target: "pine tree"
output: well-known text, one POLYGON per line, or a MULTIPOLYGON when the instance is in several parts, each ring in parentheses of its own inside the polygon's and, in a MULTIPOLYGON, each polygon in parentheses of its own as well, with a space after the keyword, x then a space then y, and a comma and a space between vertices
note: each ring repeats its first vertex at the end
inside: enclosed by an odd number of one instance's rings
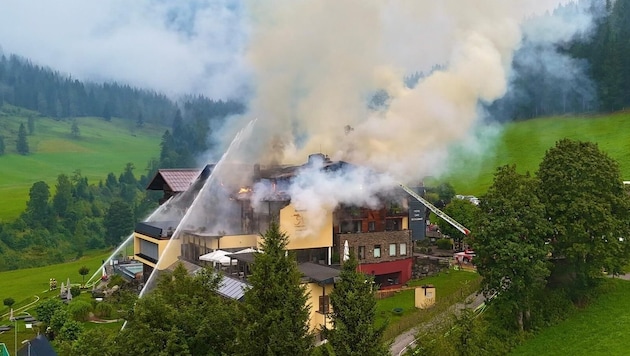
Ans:
POLYGON ((245 355, 308 355, 312 347, 312 336, 309 332, 308 322, 310 305, 307 305, 308 297, 306 289, 301 283, 301 274, 298 269, 295 259, 284 252, 288 243, 288 236, 280 230, 277 222, 273 222, 263 237, 261 247, 264 252, 256 254, 251 276, 247 279, 251 284, 251 288, 246 291, 243 308, 245 325, 239 332, 238 342, 240 354, 245 355))
POLYGON ((382 340, 382 334, 384 330, 384 326, 378 328, 373 325, 376 313, 376 301, 373 294, 371 277, 357 271, 358 262, 352 253, 350 259, 344 262, 339 281, 330 296, 332 308, 331 318, 334 329, 327 332, 328 338, 336 356, 355 355, 389 355, 389 350, 382 340))
POLYGON ((29 116, 27 121, 28 131, 29 135, 34 135, 35 131, 35 120, 33 116, 29 116))
POLYGON ((125 202, 118 200, 112 202, 104 218, 103 223, 106 230, 106 235, 105 239, 108 244, 114 246, 120 243, 122 238, 123 238, 133 231, 134 225, 134 216, 131 207, 125 202))
POLYGON ((24 214, 24 220, 28 222, 33 227, 51 227, 53 221, 52 211, 49 206, 50 192, 49 186, 43 181, 39 181, 33 184, 29 192, 29 198, 24 214))
POLYGON ((71 136, 76 139, 80 137, 80 130, 78 124, 76 120, 74 120, 72 121, 71 130, 71 136))
POLYGON ((27 136, 26 129, 23 123, 21 123, 19 128, 17 141, 16 145, 16 149, 19 154, 25 155, 29 154, 30 151, 27 139, 27 136))
POLYGON ((68 176, 64 174, 60 174, 57 179, 56 189, 55 194, 53 198, 53 208, 56 214, 60 217, 66 217, 67 213, 74 202, 72 194, 72 184, 68 176))

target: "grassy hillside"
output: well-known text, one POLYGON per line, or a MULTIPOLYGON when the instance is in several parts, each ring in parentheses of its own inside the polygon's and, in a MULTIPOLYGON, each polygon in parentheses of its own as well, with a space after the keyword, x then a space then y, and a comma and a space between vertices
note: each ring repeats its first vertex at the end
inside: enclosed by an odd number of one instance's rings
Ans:
POLYGON ((579 311, 558 325, 544 329, 540 333, 517 348, 512 354, 517 355, 621 355, 628 354, 627 336, 630 332, 630 310, 627 305, 630 301, 630 281, 618 280, 609 280, 611 290, 600 296, 584 310, 579 311))
MULTIPOLYGON (((34 300, 34 296, 44 297, 55 295, 60 291, 52 292, 48 291, 50 278, 55 278, 60 288, 62 281, 64 285, 69 277, 72 283, 81 283, 82 277, 78 272, 80 267, 85 266, 89 268, 89 273, 85 278, 86 281, 96 272, 101 265, 103 260, 107 259, 111 255, 112 251, 100 250, 102 251, 93 251, 80 259, 75 261, 47 266, 9 271, 0 272, 0 281, 3 281, 0 291, 0 300, 10 297, 16 301, 14 308, 18 308, 34 300)), ((0 305, 0 316, 10 311, 6 306, 0 305)), ((0 324, 7 322, 0 317, 0 324)))
POLYGON ((454 148, 454 158, 451 164, 451 171, 441 179, 452 183, 459 194, 471 194, 480 195, 485 192, 491 184, 496 167, 507 164, 516 164, 519 171, 535 173, 547 149, 553 146, 558 139, 566 138, 597 142, 602 150, 608 153, 611 157, 619 162, 623 178, 630 180, 630 112, 621 112, 607 116, 585 117, 576 118, 568 117, 554 117, 537 119, 507 124, 501 128, 495 139, 488 139, 483 142, 486 148, 481 155, 469 153, 476 151, 465 147, 454 148))
POLYGON ((35 115, 27 111, 5 106, 0 113, 0 133, 4 138, 6 149, 5 154, 0 156, 0 166, 2 170, 0 177, 0 195, 2 199, 0 206, 0 220, 12 219, 24 210, 29 190, 33 183, 42 180, 47 182, 52 190, 59 174, 64 173, 70 176, 76 169, 93 184, 106 177, 109 171, 119 175, 129 161, 135 165, 135 173, 138 178, 143 173, 148 161, 153 157, 158 157, 160 138, 166 128, 154 127, 135 128, 133 123, 114 118, 110 123, 100 118, 84 117, 76 119, 80 130, 80 136, 77 140, 71 137, 71 120, 59 121, 43 117, 35 117, 35 133, 28 138, 31 154, 26 156, 18 155, 15 150, 15 144, 20 123, 27 125, 28 115, 35 115))

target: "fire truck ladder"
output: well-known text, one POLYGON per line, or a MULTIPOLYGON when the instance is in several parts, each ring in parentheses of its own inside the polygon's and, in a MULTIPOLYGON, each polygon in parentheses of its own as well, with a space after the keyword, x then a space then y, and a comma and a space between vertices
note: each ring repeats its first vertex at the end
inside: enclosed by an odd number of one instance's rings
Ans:
POLYGON ((399 182, 399 186, 406 192, 414 198, 420 202, 428 208, 439 217, 451 224, 454 227, 465 235, 470 235, 470 230, 465 227, 443 212, 436 207, 428 201, 422 197, 410 188, 400 183, 399 182))

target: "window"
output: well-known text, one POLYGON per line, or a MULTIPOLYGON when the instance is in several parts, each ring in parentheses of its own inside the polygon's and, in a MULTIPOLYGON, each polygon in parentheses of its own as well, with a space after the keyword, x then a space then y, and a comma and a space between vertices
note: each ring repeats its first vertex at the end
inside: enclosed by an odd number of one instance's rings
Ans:
POLYGON ((361 225, 361 221, 359 220, 348 220, 346 221, 342 221, 340 225, 340 233, 358 233, 362 232, 361 225))
POLYGON ((381 245, 375 245, 374 248, 373 256, 376 258, 380 258, 381 256, 381 245))
POLYGON ((359 246, 358 249, 358 259, 361 260, 365 259, 365 246, 359 246))
POLYGON ((396 256, 397 244, 395 243, 390 243, 389 246, 389 256, 396 256))
POLYGON ((401 256, 403 256, 407 255, 407 252, 406 243, 401 243, 399 246, 399 250, 401 256))
POLYGON ((152 242, 144 240, 145 239, 140 239, 140 254, 141 254, 147 257, 156 261, 159 259, 158 245, 152 242))
POLYGON ((329 296, 327 295, 323 296, 319 296, 319 305, 318 312, 324 314, 329 313, 329 309, 330 305, 329 296))
POLYGON ((376 231, 376 226, 375 221, 370 221, 368 224, 368 231, 371 232, 376 231))
POLYGON ((386 225, 385 227, 386 231, 397 231, 401 230, 402 224, 402 219, 386 219, 386 225))

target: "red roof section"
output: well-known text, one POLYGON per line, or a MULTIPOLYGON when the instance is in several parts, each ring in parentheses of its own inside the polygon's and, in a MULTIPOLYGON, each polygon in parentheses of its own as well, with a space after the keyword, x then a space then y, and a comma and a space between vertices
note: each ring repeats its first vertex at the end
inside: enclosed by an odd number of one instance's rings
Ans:
POLYGON ((174 192, 183 192, 187 190, 200 174, 202 170, 200 169, 160 169, 148 186, 147 189, 152 190, 163 190, 165 184, 174 192))

